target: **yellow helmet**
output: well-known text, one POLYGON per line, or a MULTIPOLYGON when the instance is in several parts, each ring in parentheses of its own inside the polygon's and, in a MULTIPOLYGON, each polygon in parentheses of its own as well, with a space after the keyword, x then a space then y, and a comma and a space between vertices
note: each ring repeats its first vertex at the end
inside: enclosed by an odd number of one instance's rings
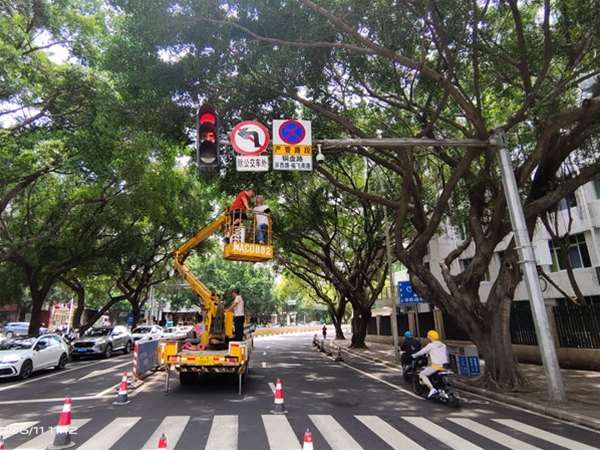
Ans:
POLYGON ((437 331, 433 330, 429 330, 427 334, 427 338, 431 341, 435 341, 439 340, 440 337, 437 331))

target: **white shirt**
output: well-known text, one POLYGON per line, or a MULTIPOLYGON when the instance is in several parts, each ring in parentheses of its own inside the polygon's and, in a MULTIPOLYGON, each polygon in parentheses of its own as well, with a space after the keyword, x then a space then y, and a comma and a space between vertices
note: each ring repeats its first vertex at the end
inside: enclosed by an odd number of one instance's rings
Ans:
POLYGON ((270 209, 267 205, 262 205, 252 208, 255 213, 256 222, 257 226, 262 224, 267 225, 268 225, 268 215, 265 211, 270 209))
POLYGON ((243 299, 241 295, 239 295, 234 299, 233 308, 234 316, 244 316, 244 303, 243 299))
POLYGON ((431 341, 428 345, 418 352, 412 355, 415 357, 426 355, 429 355, 430 360, 430 364, 442 367, 448 363, 448 357, 447 348, 445 344, 440 341, 431 341))

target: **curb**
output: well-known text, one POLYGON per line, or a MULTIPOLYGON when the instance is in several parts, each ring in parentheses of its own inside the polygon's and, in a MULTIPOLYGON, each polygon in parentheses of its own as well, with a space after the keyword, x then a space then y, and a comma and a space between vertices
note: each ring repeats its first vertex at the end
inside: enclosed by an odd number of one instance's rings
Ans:
MULTIPOLYGON (((469 385, 455 378, 453 381, 454 386, 463 391, 470 392, 506 405, 513 406, 567 422, 580 425, 600 432, 600 420, 562 409, 559 405, 553 406, 533 402, 530 400, 524 400, 501 393, 469 385)), ((346 348, 332 342, 332 346, 338 347, 342 352, 359 355, 364 358, 384 365, 393 368, 398 366, 378 358, 376 356, 368 355, 346 348)))
POLYGON ((537 403, 530 400, 524 400, 504 394, 469 385, 459 380, 453 380, 455 386, 464 391, 469 392, 506 404, 524 409, 567 422, 587 427, 595 430, 600 431, 600 420, 596 419, 563 409, 558 405, 554 406, 537 403))

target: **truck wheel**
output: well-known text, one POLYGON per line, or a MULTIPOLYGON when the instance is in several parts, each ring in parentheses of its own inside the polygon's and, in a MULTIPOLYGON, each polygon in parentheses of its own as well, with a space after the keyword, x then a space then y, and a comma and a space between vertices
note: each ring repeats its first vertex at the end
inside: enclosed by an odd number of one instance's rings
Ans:
POLYGON ((179 376, 181 385, 192 385, 197 380, 198 376, 199 375, 193 372, 180 372, 179 376))

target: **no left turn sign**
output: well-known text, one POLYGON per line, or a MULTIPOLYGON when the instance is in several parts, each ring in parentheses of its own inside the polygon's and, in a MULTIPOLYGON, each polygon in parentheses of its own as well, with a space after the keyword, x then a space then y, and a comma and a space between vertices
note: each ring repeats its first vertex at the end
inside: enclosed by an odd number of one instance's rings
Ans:
POLYGON ((260 123, 253 121, 245 121, 235 126, 231 134, 231 143, 235 150, 239 153, 246 156, 256 156, 263 152, 268 147, 269 141, 269 135, 267 129, 260 123))

